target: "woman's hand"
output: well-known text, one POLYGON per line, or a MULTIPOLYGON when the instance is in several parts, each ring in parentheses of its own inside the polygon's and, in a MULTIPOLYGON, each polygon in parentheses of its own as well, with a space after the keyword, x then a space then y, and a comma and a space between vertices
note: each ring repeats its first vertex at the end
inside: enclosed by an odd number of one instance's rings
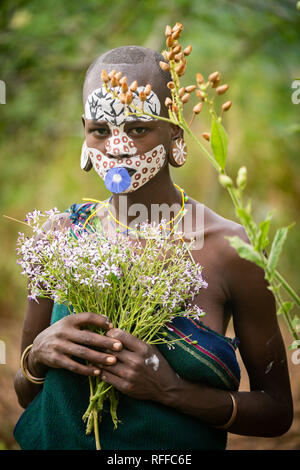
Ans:
POLYGON ((138 339, 129 333, 119 329, 113 328, 106 333, 106 337, 112 338, 121 342, 123 346, 122 350, 114 354, 118 360, 114 365, 104 366, 101 378, 106 382, 110 384, 123 393, 138 399, 151 400, 162 402, 167 400, 167 395, 177 383, 181 380, 171 367, 164 357, 155 346, 146 343, 138 339))
POLYGON ((112 364, 116 363, 116 357, 108 353, 111 351, 118 351, 122 348, 122 344, 111 337, 90 331, 87 326, 93 326, 108 332, 112 326, 109 322, 108 318, 103 315, 92 313, 80 313, 67 316, 56 322, 37 335, 33 342, 33 345, 28 358, 28 368, 32 374, 39 377, 44 376, 48 367, 55 368, 63 368, 76 373, 84 375, 99 375, 102 367, 107 364, 112 364), (80 359, 88 363, 83 364, 76 361, 76 359, 80 359))

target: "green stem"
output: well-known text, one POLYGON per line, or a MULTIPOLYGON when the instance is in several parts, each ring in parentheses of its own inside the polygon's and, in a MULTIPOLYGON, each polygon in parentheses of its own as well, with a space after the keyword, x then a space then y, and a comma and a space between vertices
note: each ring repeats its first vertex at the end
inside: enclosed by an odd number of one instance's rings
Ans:
POLYGON ((276 269, 275 274, 275 278, 281 283, 283 287, 288 293, 300 308, 300 299, 299 297, 293 289, 288 283, 281 275, 276 269))

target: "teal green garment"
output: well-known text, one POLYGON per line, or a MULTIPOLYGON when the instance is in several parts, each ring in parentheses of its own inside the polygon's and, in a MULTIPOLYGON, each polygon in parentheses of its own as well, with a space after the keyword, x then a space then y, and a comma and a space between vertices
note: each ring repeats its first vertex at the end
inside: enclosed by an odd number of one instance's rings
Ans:
MULTIPOLYGON (((104 405, 103 417, 99 427, 102 450, 222 450, 226 449, 227 433, 207 425, 197 418, 153 401, 139 400, 119 393, 118 418, 122 421, 114 431, 109 409, 104 405)), ((14 430, 14 435, 21 448, 25 450, 95 450, 95 443, 94 434, 86 435, 84 423, 82 417, 89 403, 89 385, 87 377, 72 373, 62 369, 49 369, 42 391, 35 398, 26 409, 20 418, 14 430)), ((209 363, 207 359, 202 363, 193 351, 189 351, 186 347, 176 346, 170 350, 164 345, 158 347, 175 371, 182 377, 194 381, 204 381, 213 386, 226 389, 235 387, 226 384, 222 378, 220 371, 217 371, 213 362, 209 363)), ((52 316, 52 323, 69 314, 67 307, 60 305, 54 305, 52 316)), ((219 341, 222 347, 232 348, 224 338, 217 334, 208 341, 219 341)))

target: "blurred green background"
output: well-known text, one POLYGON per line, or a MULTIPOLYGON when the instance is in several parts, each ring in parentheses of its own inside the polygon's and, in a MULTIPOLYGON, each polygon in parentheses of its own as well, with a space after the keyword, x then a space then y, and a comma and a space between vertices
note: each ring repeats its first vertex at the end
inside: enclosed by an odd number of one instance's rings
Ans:
MULTIPOLYGON (((0 414, 2 446, 14 446, 11 436, 14 412, 7 415, 9 408, 16 409, 11 382, 17 366, 20 336, 26 300, 26 285, 16 264, 15 245, 18 232, 23 226, 3 218, 3 214, 23 220, 26 213, 34 208, 44 210, 56 206, 62 211, 73 202, 80 202, 82 197, 105 198, 108 192, 96 174, 80 171, 80 152, 83 139, 81 90, 86 69, 96 56, 113 47, 134 44, 163 51, 165 25, 181 21, 184 26, 181 43, 193 47, 183 85, 194 84, 196 71, 206 76, 217 70, 221 73, 222 82, 231 85, 225 97, 234 103, 223 121, 229 135, 228 175, 235 176, 239 167, 245 165, 248 171, 247 197, 251 198, 256 221, 262 220, 270 209, 275 209, 272 230, 295 221, 296 225, 291 229, 280 264, 280 271, 297 291, 300 284, 299 260, 300 158, 300 104, 292 104, 292 81, 300 76, 299 58, 300 12, 296 8, 296 1, 264 0, 200 0, 121 0, 114 2, 103 0, 92 0, 64 2, 60 0, 2 0, 0 7, 0 79, 6 83, 6 104, 0 104, 0 209, 1 217, 0 232, 1 248, 0 271, 0 338, 7 342, 7 367, 0 365, 2 395, 6 383, 12 395, 8 405, 1 396, 0 414)), ((182 169, 172 169, 175 182, 184 188, 188 195, 202 202, 225 217, 236 219, 228 194, 218 183, 215 170, 188 140, 189 159, 182 169)), ((197 135, 209 130, 209 117, 202 112, 192 126, 197 135)), ((192 106, 192 101, 186 109, 188 115, 192 106)), ((300 368, 293 372, 299 376, 300 368)))

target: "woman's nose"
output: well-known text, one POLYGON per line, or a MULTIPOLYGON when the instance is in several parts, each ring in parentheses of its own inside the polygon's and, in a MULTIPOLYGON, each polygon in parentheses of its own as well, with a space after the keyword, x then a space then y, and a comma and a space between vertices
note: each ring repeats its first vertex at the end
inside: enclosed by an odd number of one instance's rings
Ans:
POLYGON ((117 157, 123 155, 135 155, 137 151, 133 140, 129 138, 129 136, 117 129, 114 129, 111 136, 106 140, 105 147, 107 155, 117 157))

